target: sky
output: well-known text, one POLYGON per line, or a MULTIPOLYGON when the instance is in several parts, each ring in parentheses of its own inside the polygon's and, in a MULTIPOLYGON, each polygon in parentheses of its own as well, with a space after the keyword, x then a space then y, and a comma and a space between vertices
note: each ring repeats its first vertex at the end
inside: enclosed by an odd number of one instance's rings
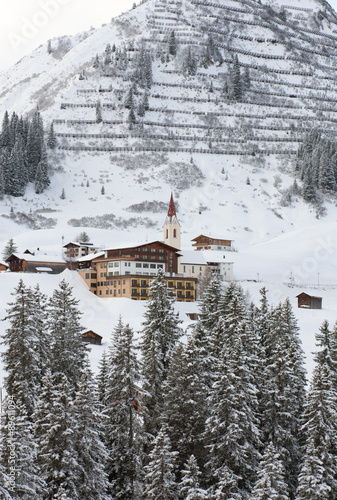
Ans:
MULTIPOLYGON (((63 35, 72 35, 92 27, 99 27, 103 24, 110 22, 111 18, 130 9, 134 2, 138 4, 140 0, 7 0, 6 6, 0 18, 0 71, 4 70, 14 64, 25 55, 30 53, 41 44, 46 43, 50 38, 63 35)), ((329 0, 330 5, 337 11, 337 0, 329 0)))
POLYGON ((40 45, 47 42, 50 38, 63 35, 72 35, 88 29, 92 26, 99 27, 105 23, 109 23, 112 18, 130 9, 134 2, 138 4, 140 0, 8 0, 0 18, 0 71, 6 69, 31 52, 40 45))

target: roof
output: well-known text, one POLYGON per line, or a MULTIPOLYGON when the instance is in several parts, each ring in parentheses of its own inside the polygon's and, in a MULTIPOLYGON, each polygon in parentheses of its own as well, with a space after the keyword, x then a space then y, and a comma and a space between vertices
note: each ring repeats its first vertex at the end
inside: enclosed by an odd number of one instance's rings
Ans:
POLYGON ((12 253, 6 260, 7 263, 12 256, 13 256, 20 260, 23 260, 27 262, 45 263, 55 263, 59 264, 60 263, 65 264, 65 262, 62 258, 55 256, 42 254, 44 255, 35 255, 19 253, 12 253))
POLYGON ((98 334, 91 330, 88 330, 84 332, 83 331, 82 336, 86 336, 89 335, 94 336, 101 339, 103 338, 102 336, 98 334))
POLYGON ((173 194, 171 192, 171 196, 168 211, 167 215, 171 220, 173 216, 176 216, 176 210, 173 198, 173 194))
POLYGON ((52 272, 53 270, 52 268, 48 267, 37 267, 35 268, 37 272, 52 272))
POLYGON ((190 241, 196 241, 201 238, 208 238, 214 240, 232 241, 235 241, 228 238, 223 237, 225 236, 213 235, 207 235, 201 234, 190 241))
POLYGON ((180 263, 182 264, 203 265, 207 265, 207 263, 203 254, 203 252, 197 252, 193 250, 184 250, 181 252, 180 263))
POLYGON ((93 243, 87 242, 86 243, 82 242, 75 242, 71 241, 66 244, 62 246, 64 247, 68 247, 70 245, 78 247, 84 246, 88 246, 92 247, 93 245, 93 243))
POLYGON ((196 253, 202 253, 206 262, 224 263, 228 264, 233 262, 227 260, 227 255, 224 251, 218 250, 203 250, 205 251, 195 252, 196 253))
POLYGON ((108 247, 105 249, 106 251, 113 250, 123 249, 132 248, 132 249, 149 245, 156 243, 159 243, 166 247, 173 249, 176 252, 180 252, 177 248, 167 244, 162 241, 158 240, 153 240, 155 241, 147 242, 137 242, 119 243, 112 247, 108 247))
POLYGON ((317 299, 321 300, 322 298, 323 297, 312 296, 304 292, 301 292, 300 294, 296 296, 296 298, 300 297, 305 296, 315 299, 317 299))
POLYGON ((77 261, 80 262, 84 262, 93 260, 93 259, 98 257, 105 256, 105 252, 103 251, 95 253, 94 252, 82 257, 78 258, 77 261))

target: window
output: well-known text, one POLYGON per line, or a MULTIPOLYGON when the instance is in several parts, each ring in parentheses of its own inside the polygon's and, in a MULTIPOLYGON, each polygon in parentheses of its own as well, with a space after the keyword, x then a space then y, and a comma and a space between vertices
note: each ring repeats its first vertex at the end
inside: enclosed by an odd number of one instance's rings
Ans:
POLYGON ((114 274, 115 275, 119 275, 120 274, 119 271, 115 271, 114 274))
POLYGON ((149 264, 145 263, 143 264, 143 268, 149 268, 149 264))
POLYGON ((116 298, 117 293, 116 289, 115 291, 114 289, 114 295, 116 298))
POLYGON ((102 290, 100 290, 99 293, 99 295, 102 295, 102 290))
POLYGON ((164 260, 164 257, 163 256, 159 256, 159 260, 162 261, 164 260))
POLYGON ((159 264, 157 265, 158 269, 161 268, 159 269, 163 269, 163 264, 159 264))
POLYGON ((100 277, 103 277, 103 272, 101 272, 100 275, 100 277))
POLYGON ((148 256, 147 255, 143 255, 143 259, 146 260, 148 259, 148 256))
POLYGON ((96 283, 91 283, 90 286, 92 288, 96 288, 97 284, 96 286, 96 283))
POLYGON ((153 269, 157 268, 156 267, 156 264, 150 264, 150 268, 153 269))
POLYGON ((118 290, 118 294, 121 294, 121 290, 118 290))
POLYGON ((135 257, 135 259, 139 259, 140 258, 139 254, 136 254, 135 257))
POLYGON ((97 274, 95 273, 91 273, 91 279, 96 279, 97 278, 97 274))
POLYGON ((137 295, 137 289, 132 289, 132 294, 133 296, 137 295))
POLYGON ((123 283, 124 286, 126 282, 126 281, 124 278, 123 283))
POLYGON ((144 247, 142 251, 145 252, 149 251, 148 250, 147 247, 144 247))
POLYGON ((117 281, 114 281, 114 287, 116 287, 117 283, 117 281))
POLYGON ((159 249, 159 253, 164 253, 164 249, 159 249))
POLYGON ((90 273, 86 273, 85 275, 85 279, 90 279, 90 273))
POLYGON ((145 289, 141 289, 141 294, 142 296, 146 296, 147 294, 146 290, 145 289))
POLYGON ((138 268, 142 267, 142 264, 140 263, 136 263, 136 268, 138 268))
POLYGON ((125 288, 124 290, 123 288, 123 294, 127 293, 126 292, 125 288))
POLYGON ((168 239, 168 229, 166 229, 166 239, 168 239))
POLYGON ((147 286, 147 284, 146 280, 141 280, 141 286, 147 286))
POLYGON ((173 237, 176 238, 177 237, 177 233, 175 228, 173 231, 173 237))
POLYGON ((110 296, 112 293, 112 289, 110 289, 110 296))
POLYGON ((156 252, 156 249, 155 248, 151 248, 151 252, 154 253, 156 252))
POLYGON ((120 281, 119 279, 118 284, 121 285, 121 280, 120 281))
POLYGON ((192 273, 196 272, 194 270, 194 266, 192 266, 192 273))
POLYGON ((184 274, 186 271, 186 266, 184 264, 183 269, 184 274))
POLYGON ((138 281, 136 279, 132 279, 132 286, 134 286, 138 285, 138 281))
POLYGON ((114 267, 119 267, 119 262, 115 262, 114 265, 114 267))
POLYGON ((151 260, 156 260, 156 256, 151 256, 151 260))
POLYGON ((173 288, 174 286, 173 282, 171 281, 168 282, 168 287, 173 288))
POLYGON ((109 294, 109 290, 107 288, 106 292, 107 296, 109 294))

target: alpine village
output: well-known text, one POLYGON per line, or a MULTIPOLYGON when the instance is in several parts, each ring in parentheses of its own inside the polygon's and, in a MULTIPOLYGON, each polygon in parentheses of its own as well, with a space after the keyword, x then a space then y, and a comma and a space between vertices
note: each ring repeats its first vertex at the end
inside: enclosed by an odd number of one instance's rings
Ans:
MULTIPOLYGON (((0 500, 337 500, 337 14, 327 0, 142 0, 115 18, 106 11, 106 24, 76 34, 52 38, 0 74, 0 320, 0 500)), ((66 17, 67 1, 42 0, 38 7, 43 13, 55 8, 66 17)))

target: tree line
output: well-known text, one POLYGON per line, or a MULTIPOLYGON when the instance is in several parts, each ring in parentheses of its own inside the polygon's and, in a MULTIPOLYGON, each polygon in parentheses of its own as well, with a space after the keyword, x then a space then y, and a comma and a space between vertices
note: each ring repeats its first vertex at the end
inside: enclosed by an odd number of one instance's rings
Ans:
MULTIPOLYGON (((30 119, 19 117, 14 111, 11 118, 6 110, 3 118, 0 139, 0 199, 4 195, 9 195, 17 197, 23 196, 28 183, 34 183, 36 194, 40 194, 50 185, 48 156, 44 139, 44 132, 43 121, 39 111, 37 109, 30 119)), ((56 140, 52 126, 47 139, 47 146, 53 149, 56 145, 56 140)))
POLYGON ((258 305, 250 303, 239 285, 231 283, 224 289, 218 276, 214 276, 206 286, 200 304, 200 316, 189 332, 184 332, 173 308, 173 299, 167 293, 164 276, 161 272, 152 282, 141 332, 136 343, 132 328, 120 318, 113 331, 110 350, 102 354, 97 378, 90 371, 86 346, 82 341, 78 305, 68 284, 63 280, 48 302, 38 288, 27 288, 21 280, 13 293, 14 299, 7 311, 9 326, 3 336, 6 397, 0 436, 0 491, 4 499, 91 499, 258 500, 319 500, 336 498, 337 438, 337 328, 331 329, 325 321, 317 335, 316 363, 310 387, 306 390, 306 379, 298 326, 288 299, 274 308, 268 303, 266 290, 261 288, 261 299, 258 305), (13 440, 15 444, 15 481, 10 474, 13 440), (15 405, 14 431, 10 420, 13 401, 15 405))

